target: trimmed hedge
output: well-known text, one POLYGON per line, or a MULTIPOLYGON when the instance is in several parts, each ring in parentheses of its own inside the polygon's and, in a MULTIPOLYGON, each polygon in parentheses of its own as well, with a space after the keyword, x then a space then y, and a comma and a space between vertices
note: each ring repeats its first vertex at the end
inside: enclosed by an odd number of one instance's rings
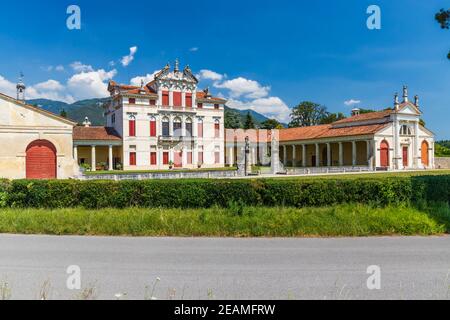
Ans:
POLYGON ((90 209, 139 207, 190 208, 208 208, 213 206, 226 207, 239 205, 254 206, 283 206, 302 207, 313 206, 318 207, 346 203, 372 203, 382 205, 407 203, 436 202, 450 202, 450 175, 440 175, 437 176, 387 177, 359 179, 306 179, 214 180, 157 180, 135 181, 87 181, 65 180, 37 181, 20 180, 12 181, 0 180, 0 206, 22 208, 63 208, 82 207, 90 209))

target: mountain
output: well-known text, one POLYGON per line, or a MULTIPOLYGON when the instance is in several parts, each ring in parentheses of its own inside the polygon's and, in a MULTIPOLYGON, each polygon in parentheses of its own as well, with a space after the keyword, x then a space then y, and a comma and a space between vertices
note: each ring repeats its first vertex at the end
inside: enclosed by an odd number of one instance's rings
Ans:
MULTIPOLYGON (((28 100, 27 103, 34 105, 59 115, 63 109, 65 110, 69 119, 81 124, 87 116, 94 126, 101 126, 105 124, 103 104, 109 101, 109 98, 101 98, 99 99, 90 99, 78 101, 72 104, 68 104, 64 102, 45 99, 40 99, 28 100)), ((226 113, 234 114, 243 125, 248 112, 252 115, 252 116, 257 127, 261 123, 269 119, 265 116, 252 110, 239 110, 227 107, 225 107, 226 113)))

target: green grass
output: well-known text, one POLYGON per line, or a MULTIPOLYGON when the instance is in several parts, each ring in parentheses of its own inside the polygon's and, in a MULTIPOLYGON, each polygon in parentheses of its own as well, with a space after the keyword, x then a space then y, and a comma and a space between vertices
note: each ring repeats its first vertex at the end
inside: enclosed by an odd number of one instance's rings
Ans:
POLYGON ((113 174, 118 175, 137 174, 160 173, 166 173, 189 172, 201 172, 224 171, 235 171, 238 169, 235 167, 226 167, 222 168, 212 168, 206 169, 208 168, 192 169, 184 169, 162 170, 147 170, 117 171, 119 170, 111 171, 96 171, 94 172, 88 171, 83 174, 88 175, 108 175, 113 174))
POLYGON ((237 237, 311 237, 405 235, 439 235, 450 231, 450 209, 447 203, 419 209, 405 206, 379 208, 366 205, 342 205, 330 207, 297 209, 293 208, 270 208, 233 206, 227 209, 218 208, 189 210, 175 209, 150 209, 132 208, 123 210, 109 209, 93 211, 79 208, 75 209, 42 210, 34 209, 0 209, 0 233, 66 235, 153 236, 184 236, 237 237))

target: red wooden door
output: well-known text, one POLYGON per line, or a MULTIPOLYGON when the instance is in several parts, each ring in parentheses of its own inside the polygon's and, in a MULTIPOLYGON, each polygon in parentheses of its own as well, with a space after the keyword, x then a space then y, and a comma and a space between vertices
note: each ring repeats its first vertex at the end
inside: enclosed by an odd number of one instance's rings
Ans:
POLYGON ((384 140, 381 144, 380 151, 380 163, 381 167, 389 167, 389 144, 385 141, 384 140))
POLYGON ((174 152, 174 166, 177 168, 181 168, 182 166, 182 158, 183 154, 181 150, 180 152, 174 152))
POLYGON ((136 161, 136 154, 135 152, 131 152, 130 155, 130 166, 136 166, 137 162, 136 161))
POLYGON ((152 165, 157 165, 157 153, 155 152, 151 152, 150 157, 151 166, 152 165))
POLYGON ((48 141, 44 140, 35 141, 29 145, 26 151, 26 179, 57 179, 56 156, 56 149, 53 144, 48 141))
POLYGON ((404 167, 408 167, 408 147, 403 147, 403 165, 404 167))

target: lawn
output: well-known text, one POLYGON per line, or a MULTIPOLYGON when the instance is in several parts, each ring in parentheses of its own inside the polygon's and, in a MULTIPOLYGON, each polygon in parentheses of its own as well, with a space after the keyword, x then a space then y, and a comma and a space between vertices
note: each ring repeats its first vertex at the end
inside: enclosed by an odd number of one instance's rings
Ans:
POLYGON ((428 207, 420 208, 405 206, 374 207, 360 204, 346 204, 329 207, 296 209, 283 207, 273 208, 236 206, 228 208, 190 209, 150 209, 138 208, 89 210, 80 208, 47 210, 43 209, 0 209, 0 233, 65 235, 162 236, 247 237, 316 237, 414 235, 440 235, 450 231, 450 208, 448 204, 439 204, 428 207))

